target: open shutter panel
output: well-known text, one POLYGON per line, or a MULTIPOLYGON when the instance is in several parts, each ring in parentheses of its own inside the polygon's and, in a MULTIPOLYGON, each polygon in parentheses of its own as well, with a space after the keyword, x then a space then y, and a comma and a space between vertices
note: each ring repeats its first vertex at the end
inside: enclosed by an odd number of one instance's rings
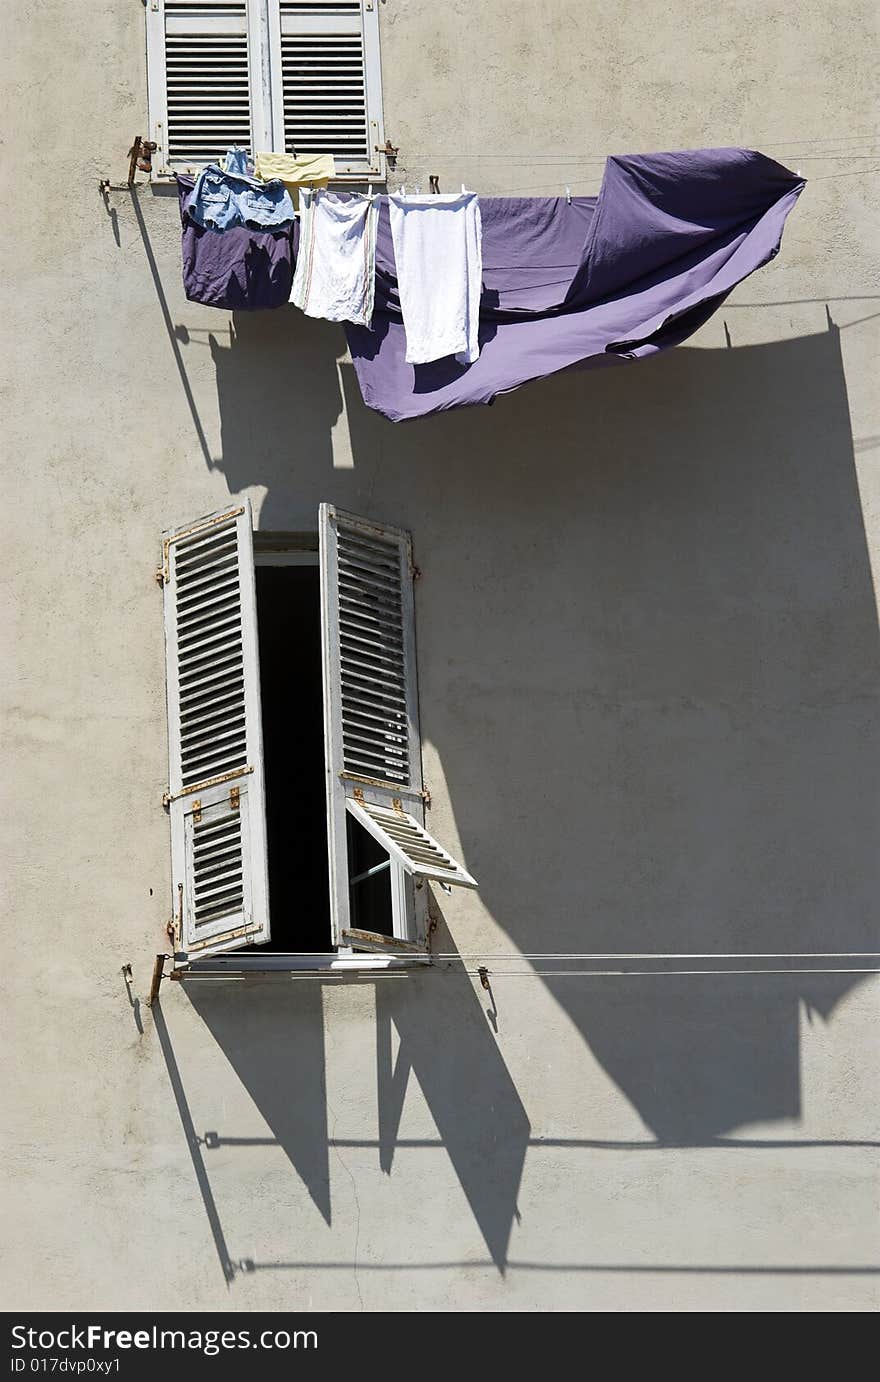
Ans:
MULTIPOLYGON (((326 153, 334 156, 338 175, 371 173, 381 175, 384 165, 378 150, 384 143, 381 107, 381 72, 379 60, 377 3, 363 5, 362 0, 276 0, 279 24, 280 91, 276 91, 276 128, 283 128, 283 148, 295 154, 326 153)), ((276 147, 282 147, 276 135, 276 147)))
POLYGON ((270 936, 257 633, 250 503, 246 503, 211 515, 164 535, 163 554, 170 768, 169 804, 172 838, 172 869, 178 949, 198 955, 266 942, 270 936))
POLYGON ((267 61, 262 40, 261 0, 148 0, 147 22, 151 136, 159 147, 157 166, 160 172, 195 171, 209 162, 219 160, 231 145, 264 147, 270 137, 267 61))
MULTIPOLYGON (((325 740, 327 758, 331 904, 335 944, 351 941, 346 819, 350 814, 383 846, 394 864, 420 882, 424 878, 476 888, 475 879, 426 831, 418 717, 411 540, 409 534, 321 505, 319 516, 324 648, 325 740)), ((420 923, 417 936, 399 937, 424 944, 420 923)))

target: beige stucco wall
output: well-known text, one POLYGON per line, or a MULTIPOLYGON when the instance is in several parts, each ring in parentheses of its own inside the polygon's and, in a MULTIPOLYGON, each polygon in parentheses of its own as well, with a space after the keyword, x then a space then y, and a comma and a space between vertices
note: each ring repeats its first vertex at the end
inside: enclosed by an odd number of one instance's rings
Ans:
POLYGON ((595 192, 606 152, 738 143, 760 148, 810 176, 776 262, 746 283, 687 347, 630 369, 545 380, 493 406, 395 428, 362 407, 339 330, 286 311, 234 320, 183 299, 175 200, 159 193, 97 195, 99 176, 123 181, 130 137, 146 125, 142 12, 135 0, 37 0, 4 13, 5 668, 4 875, 4 1300, 7 1308, 542 1310, 866 1310, 877 1304, 877 980, 841 958, 796 963, 780 955, 877 951, 880 642, 874 588, 880 540, 876 350, 878 153, 868 56, 877 34, 872 5, 800 3, 382 3, 386 125, 407 180, 524 193, 595 192), (433 825, 481 879, 481 894, 442 899, 442 946, 469 956, 506 955, 489 996, 462 970, 335 988, 316 980, 164 989, 158 1014, 143 1003, 169 905, 161 597, 153 579, 160 530, 246 492, 270 529, 310 527, 320 499, 412 528, 417 552, 421 700, 433 825), (771 955, 765 960, 667 961, 628 964, 653 973, 536 978, 523 952, 771 955), (119 970, 133 964, 133 1008, 119 970))

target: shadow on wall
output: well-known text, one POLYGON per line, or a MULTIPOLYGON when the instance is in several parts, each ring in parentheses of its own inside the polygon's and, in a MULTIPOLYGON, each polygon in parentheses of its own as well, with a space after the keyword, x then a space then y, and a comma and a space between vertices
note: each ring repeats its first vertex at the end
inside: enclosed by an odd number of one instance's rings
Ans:
MULTIPOLYGON (((504 1269, 530 1129, 525 1111, 466 975, 444 976, 439 986, 434 975, 381 980, 375 984, 378 1112, 377 1155, 382 1172, 391 1175, 402 1112, 410 1075, 414 1075, 429 1107, 440 1138, 496 1265, 504 1269), (397 1056, 393 1056, 393 1032, 397 1033, 397 1056), (442 1034, 442 1053, 438 1051, 438 1034, 442 1034)), ((331 1223, 329 1148, 337 1143, 328 1137, 322 980, 311 979, 244 986, 196 982, 186 985, 187 996, 224 1053, 292 1165, 327 1223, 331 1223)), ((208 1133, 202 1141, 206 1147, 248 1144, 254 1140, 208 1133)))
MULTIPOLYGON (((837 332, 723 352, 682 348, 637 367, 551 377, 495 404, 395 427, 364 408, 337 329, 284 312, 237 320, 232 348, 214 348, 229 492, 265 486, 260 526, 278 531, 311 525, 320 499, 413 529, 419 566, 418 627, 422 734, 442 766, 466 863, 481 881, 481 902, 520 952, 783 955, 877 950, 880 645, 837 332), (352 464, 335 470, 329 434, 346 405, 352 464)), ((545 980, 604 1067, 662 1143, 709 1143, 747 1121, 796 1118, 800 1111, 798 1022, 801 1003, 826 1017, 859 977, 847 974, 676 976, 545 980)), ((463 979, 455 1024, 444 992, 443 1030, 461 1044, 451 1060, 474 1072, 465 1116, 460 1090, 428 1039, 433 1023, 411 1007, 414 989, 377 991, 381 1164, 389 1171, 408 1070, 418 1079, 496 1262, 503 1262, 528 1134, 527 1118, 470 985, 463 979), (492 1142, 504 1159, 500 1178, 483 1163, 492 1142), (397 1065, 391 1068, 390 1025, 401 1034, 397 1065)), ((282 1087, 248 1068, 250 1044, 237 1001, 194 991, 191 996, 328 1218, 323 1073, 308 1076, 315 1109, 312 1127, 288 1121, 282 1087)))

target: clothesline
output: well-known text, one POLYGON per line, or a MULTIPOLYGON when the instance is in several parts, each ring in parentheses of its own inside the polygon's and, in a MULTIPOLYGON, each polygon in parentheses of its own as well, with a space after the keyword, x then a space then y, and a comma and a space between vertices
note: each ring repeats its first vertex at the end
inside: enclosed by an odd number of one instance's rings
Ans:
POLYGON ((283 178, 265 182, 253 177, 243 151, 231 151, 225 170, 215 165, 193 180, 179 176, 185 285, 190 299, 230 310, 274 309, 292 301, 309 315, 343 323, 364 402, 395 422, 473 403, 486 403, 530 380, 578 365, 608 365, 647 356, 683 342, 714 313, 737 283, 777 254, 784 223, 805 184, 802 175, 751 149, 714 149, 613 157, 606 161, 598 194, 572 196, 561 180, 479 197, 475 192, 347 194, 308 189, 316 168, 292 155, 256 155, 256 165, 283 178), (301 198, 302 226, 294 226, 291 190, 301 198))

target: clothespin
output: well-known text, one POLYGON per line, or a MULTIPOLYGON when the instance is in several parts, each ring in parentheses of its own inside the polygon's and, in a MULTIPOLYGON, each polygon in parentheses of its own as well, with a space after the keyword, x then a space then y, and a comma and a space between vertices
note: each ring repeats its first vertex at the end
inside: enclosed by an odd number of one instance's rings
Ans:
POLYGON ((373 196, 373 185, 370 181, 368 184, 368 190, 367 194, 369 199, 372 200, 373 196))
POLYGON ((568 205, 571 205, 571 201, 572 201, 570 188, 567 184, 565 187, 565 194, 566 200, 568 205))

